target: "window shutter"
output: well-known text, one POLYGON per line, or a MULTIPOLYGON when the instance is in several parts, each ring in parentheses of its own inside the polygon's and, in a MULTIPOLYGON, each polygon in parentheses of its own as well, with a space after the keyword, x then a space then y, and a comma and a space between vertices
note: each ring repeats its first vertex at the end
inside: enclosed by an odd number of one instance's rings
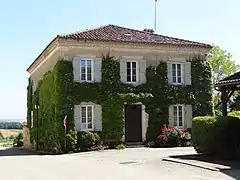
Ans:
POLYGON ((120 59, 120 72, 121 82, 125 83, 126 81, 126 61, 122 59, 121 61, 120 59))
POLYGON ((191 85, 192 78, 191 77, 191 62, 185 62, 185 69, 184 67, 185 73, 185 85, 191 85))
POLYGON ((94 82, 101 82, 101 74, 102 60, 101 59, 97 59, 95 60, 94 61, 94 82))
POLYGON ((139 83, 142 84, 146 83, 146 71, 147 65, 146 60, 139 60, 139 83))
POLYGON ((75 128, 76 131, 81 131, 81 125, 80 110, 80 105, 75 105, 74 108, 74 114, 75 128))
POLYGON ((93 123, 94 127, 94 130, 97 131, 102 131, 102 110, 101 105, 96 104, 94 107, 94 125, 93 123))
POLYGON ((76 82, 80 82, 80 60, 78 59, 73 59, 73 71, 74 81, 76 82))
POLYGON ((185 105, 185 112, 184 123, 184 127, 187 128, 191 128, 192 126, 192 117, 193 119, 192 114, 192 105, 185 105))
POLYGON ((168 83, 171 84, 172 84, 172 63, 171 62, 167 62, 167 69, 168 83))
POLYGON ((173 107, 171 104, 169 107, 169 125, 173 126, 173 107))

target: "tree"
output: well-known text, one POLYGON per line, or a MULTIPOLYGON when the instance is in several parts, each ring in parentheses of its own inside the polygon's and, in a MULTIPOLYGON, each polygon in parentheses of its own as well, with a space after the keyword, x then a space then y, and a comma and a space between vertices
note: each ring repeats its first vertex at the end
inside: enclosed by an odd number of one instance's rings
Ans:
POLYGON ((213 73, 213 82, 214 84, 224 78, 240 70, 240 66, 235 63, 235 62, 231 60, 232 56, 230 53, 222 49, 218 46, 214 46, 210 51, 207 56, 208 62, 210 63, 213 73))
MULTIPOLYGON (((238 72, 236 71, 240 70, 240 66, 234 62, 231 58, 232 58, 232 55, 228 52, 222 49, 218 46, 214 46, 210 51, 207 56, 207 59, 212 69, 213 75, 213 82, 214 84, 224 78, 232 74, 238 72)), ((220 94, 219 92, 215 92, 213 95, 213 101, 216 106, 220 101, 220 94)), ((234 103, 234 101, 230 103, 234 103)), ((233 99, 235 99, 234 97, 233 99)))

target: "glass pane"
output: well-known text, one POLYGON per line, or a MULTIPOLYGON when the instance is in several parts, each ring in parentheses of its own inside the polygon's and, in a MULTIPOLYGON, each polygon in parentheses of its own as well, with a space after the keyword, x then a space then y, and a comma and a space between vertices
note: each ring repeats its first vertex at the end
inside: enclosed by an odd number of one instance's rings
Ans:
POLYGON ((92 118, 92 107, 88 107, 87 110, 88 114, 87 112, 88 115, 88 119, 89 117, 92 118))
POLYGON ((88 73, 87 76, 87 80, 90 81, 92 80, 92 78, 91 74, 88 73))
POLYGON ((92 118, 90 117, 89 119, 89 116, 87 122, 90 123, 92 123, 92 118))
POLYGON ((81 73, 81 80, 86 80, 85 74, 81 73))
POLYGON ((179 108, 179 126, 182 126, 183 125, 182 114, 183 116, 182 112, 183 114, 182 107, 182 106, 177 107, 179 108))
POLYGON ((80 63, 81 67, 85 67, 86 65, 86 61, 85 60, 81 60, 81 65, 80 63))
POLYGON ((176 83, 176 64, 172 64, 172 77, 173 83, 176 83))
POLYGON ((92 129, 92 123, 88 123, 88 129, 92 129))
POLYGON ((177 73, 178 79, 178 83, 181 83, 181 64, 177 64, 177 73))
POLYGON ((135 75, 136 77, 136 69, 132 69, 132 75, 135 75))
POLYGON ((82 107, 81 109, 81 113, 82 117, 86 117, 86 107, 82 107))
POLYGON ((127 62, 127 69, 130 69, 131 67, 130 62, 127 62))
POLYGON ((82 117, 82 123, 86 123, 86 117, 82 117))
POLYGON ((129 69, 127 69, 127 75, 131 76, 129 75, 131 75, 131 70, 129 69))
POLYGON ((132 69, 136 69, 136 62, 132 62, 132 69))
POLYGON ((127 75, 127 82, 131 82, 131 76, 129 75, 127 75))
POLYGON ((91 60, 87 60, 87 66, 90 66, 91 68, 91 60))
POLYGON ((177 126, 177 107, 175 105, 173 108, 173 114, 174 126, 177 126))
POLYGON ((132 76, 132 82, 136 82, 136 76, 132 76))

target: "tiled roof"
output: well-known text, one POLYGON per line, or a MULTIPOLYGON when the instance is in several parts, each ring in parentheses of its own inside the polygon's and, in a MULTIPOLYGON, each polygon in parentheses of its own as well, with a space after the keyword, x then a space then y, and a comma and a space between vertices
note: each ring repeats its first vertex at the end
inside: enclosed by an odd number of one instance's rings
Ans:
POLYGON ((114 25, 106 25, 104 26, 79 32, 71 33, 70 34, 58 35, 58 38, 68 39, 79 40, 84 40, 101 41, 122 42, 134 43, 151 44, 162 44, 171 45, 188 46, 199 47, 210 48, 213 46, 206 44, 192 41, 176 38, 160 35, 144 31, 136 30, 128 28, 118 26, 114 25))
POLYGON ((223 84, 228 84, 233 83, 240 82, 240 71, 227 77, 223 79, 216 83, 217 87, 219 84, 219 86, 223 84))

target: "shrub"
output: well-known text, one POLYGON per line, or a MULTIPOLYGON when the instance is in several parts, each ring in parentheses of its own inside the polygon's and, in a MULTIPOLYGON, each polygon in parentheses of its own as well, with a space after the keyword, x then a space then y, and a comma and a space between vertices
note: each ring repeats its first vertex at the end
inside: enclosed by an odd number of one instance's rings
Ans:
POLYGON ((97 133, 93 132, 80 132, 79 134, 78 132, 77 148, 81 150, 79 151, 86 151, 95 150, 101 148, 101 139, 99 135, 97 133))
POLYGON ((15 147, 19 147, 23 146, 23 133, 21 132, 14 138, 13 145, 15 147))
POLYGON ((66 136, 66 150, 69 151, 77 151, 77 132, 73 130, 70 130, 68 134, 66 136))
POLYGON ((228 116, 240 118, 240 111, 233 111, 229 113, 228 116))
POLYGON ((171 147, 186 146, 187 144, 191 139, 191 134, 186 131, 181 130, 175 127, 168 126, 165 124, 164 124, 160 131, 160 135, 157 138, 156 143, 155 141, 155 146, 160 147, 171 147))
POLYGON ((226 158, 239 158, 240 146, 240 141, 239 137, 240 133, 239 131, 240 125, 240 119, 235 117, 229 116, 220 116, 218 117, 197 117, 193 119, 192 136, 193 141, 193 145, 197 152, 200 153, 204 154, 217 155, 226 158))
POLYGON ((121 149, 125 149, 126 147, 122 142, 120 145, 119 143, 116 147, 116 149, 121 150, 121 149))

